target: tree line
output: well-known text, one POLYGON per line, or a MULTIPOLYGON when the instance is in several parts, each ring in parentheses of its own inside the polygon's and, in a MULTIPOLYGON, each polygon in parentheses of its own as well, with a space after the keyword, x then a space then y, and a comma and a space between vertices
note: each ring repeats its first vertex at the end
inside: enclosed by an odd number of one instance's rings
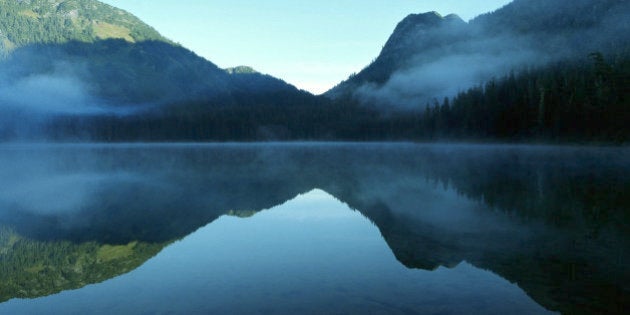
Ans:
MULTIPOLYGON (((451 98, 412 110, 400 111, 364 106, 350 101, 335 102, 322 97, 315 98, 296 93, 270 93, 259 95, 237 90, 230 92, 236 103, 224 104, 210 100, 178 102, 130 115, 60 116, 51 119, 43 129, 47 137, 56 140, 129 141, 244 141, 289 140, 387 141, 398 140, 425 141, 578 142, 625 143, 630 137, 630 110, 628 105, 630 69, 628 54, 606 57, 599 53, 593 53, 585 60, 560 62, 543 67, 525 69, 468 89, 451 98)), ((5 130, 0 137, 10 138, 10 132, 5 130)))
POLYGON ((630 135, 630 94, 630 59, 627 54, 606 59, 601 53, 592 53, 589 57, 591 61, 573 62, 561 62, 540 68, 526 69, 466 90, 453 97, 427 106, 423 118, 423 134, 429 138, 470 138, 512 140, 577 141, 601 141, 624 142, 628 140, 630 135))

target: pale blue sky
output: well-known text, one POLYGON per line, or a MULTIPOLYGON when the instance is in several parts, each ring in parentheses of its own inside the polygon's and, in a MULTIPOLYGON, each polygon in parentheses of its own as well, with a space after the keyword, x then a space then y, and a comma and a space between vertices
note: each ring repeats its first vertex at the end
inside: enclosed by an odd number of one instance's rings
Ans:
POLYGON ((455 13, 468 20, 482 13, 494 10, 510 2, 510 0, 352 0, 316 1, 282 0, 103 0, 101 1, 129 11, 157 29, 162 34, 172 40, 179 43, 223 68, 241 65, 251 66, 257 70, 280 78, 300 88, 318 94, 324 92, 349 76, 352 72, 358 72, 376 57, 398 22, 409 14, 436 11, 444 15, 455 13))

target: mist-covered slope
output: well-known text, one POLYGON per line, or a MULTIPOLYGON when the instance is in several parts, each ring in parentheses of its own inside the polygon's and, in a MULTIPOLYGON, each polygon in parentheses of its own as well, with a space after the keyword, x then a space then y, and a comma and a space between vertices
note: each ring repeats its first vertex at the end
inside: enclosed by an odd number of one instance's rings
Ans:
MULTIPOLYGON (((408 16, 399 23, 386 43, 377 59, 361 71, 340 84, 326 93, 328 97, 336 98, 352 94, 353 90, 359 88, 364 84, 384 85, 396 71, 410 67, 413 58, 423 58, 419 53, 428 51, 437 47, 443 47, 465 39, 468 35, 465 22, 455 15, 443 17, 438 12, 429 12, 422 14, 413 14, 408 16)), ((428 63, 431 60, 423 60, 428 63)))
POLYGON ((158 32, 129 13, 94 0, 71 0, 61 1, 34 0, 30 1, 0 1, 0 51, 4 55, 0 62, 0 111, 30 115, 122 114, 129 115, 163 106, 191 102, 203 103, 205 107, 224 106, 287 105, 286 102, 310 102, 314 97, 281 80, 261 74, 229 73, 207 60, 161 36, 158 32), (285 98, 273 98, 278 94, 285 98))
POLYGON ((329 103, 323 98, 316 97, 281 80, 246 67, 239 67, 225 70, 187 49, 164 38, 152 28, 130 14, 94 0, 34 1, 0 1, 0 35, 4 44, 0 58, 0 141, 49 140, 72 141, 185 141, 287 138, 291 130, 298 131, 300 137, 310 136, 314 127, 318 134, 327 134, 327 129, 311 119, 324 115, 319 105, 329 103), (303 128, 304 121, 309 121, 312 128, 303 128))
POLYGON ((528 67, 543 66, 551 62, 584 58, 590 53, 596 51, 606 54, 615 54, 628 49, 629 43, 627 36, 630 26, 627 17, 630 13, 630 4, 622 0, 580 0, 576 1, 560 0, 516 0, 500 9, 480 16, 466 23, 453 14, 443 17, 435 12, 409 16, 399 23, 377 59, 366 68, 329 91, 325 95, 332 99, 353 100, 366 104, 403 108, 421 108, 434 98, 441 99, 476 85, 482 84, 494 77, 501 77, 513 70, 518 71, 528 67))
POLYGON ((107 106, 115 106, 151 103, 162 103, 189 97, 224 97, 229 94, 228 75, 215 65, 185 49, 163 41, 145 41, 137 43, 130 43, 123 40, 112 39, 88 43, 75 41, 63 44, 46 44, 30 45, 14 51, 1 66, 0 79, 5 82, 0 90, 0 99, 5 103, 5 107, 16 107, 26 110, 34 109, 56 113, 97 113, 99 109, 105 111, 107 106))

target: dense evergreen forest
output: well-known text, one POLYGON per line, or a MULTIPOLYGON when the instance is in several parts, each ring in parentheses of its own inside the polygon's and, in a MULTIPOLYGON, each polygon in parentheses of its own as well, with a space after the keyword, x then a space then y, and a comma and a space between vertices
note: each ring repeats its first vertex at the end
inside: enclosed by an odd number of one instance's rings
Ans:
POLYGON ((447 98, 440 104, 427 105, 423 119, 423 136, 430 138, 474 138, 485 139, 567 141, 602 141, 625 142, 630 134, 630 59, 628 54, 607 58, 600 53, 592 53, 589 57, 591 62, 560 62, 541 68, 529 69, 494 80, 460 93, 452 99, 447 98))

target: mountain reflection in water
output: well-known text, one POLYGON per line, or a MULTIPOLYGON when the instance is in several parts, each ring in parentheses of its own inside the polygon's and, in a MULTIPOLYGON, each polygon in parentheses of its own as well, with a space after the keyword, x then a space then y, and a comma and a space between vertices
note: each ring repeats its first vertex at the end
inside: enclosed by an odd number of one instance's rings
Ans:
POLYGON ((629 150, 622 148, 570 148, 510 146, 462 146, 394 144, 263 144, 255 145, 6 145, 0 148, 0 210, 0 300, 40 297, 125 275, 106 282, 36 300, 12 300, 0 305, 0 312, 54 309, 55 304, 73 311, 113 308, 126 313, 184 311, 297 312, 345 312, 373 310, 384 313, 503 313, 517 306, 522 313, 539 314, 546 309, 567 313, 622 313, 629 301, 628 275, 630 182, 629 150))

